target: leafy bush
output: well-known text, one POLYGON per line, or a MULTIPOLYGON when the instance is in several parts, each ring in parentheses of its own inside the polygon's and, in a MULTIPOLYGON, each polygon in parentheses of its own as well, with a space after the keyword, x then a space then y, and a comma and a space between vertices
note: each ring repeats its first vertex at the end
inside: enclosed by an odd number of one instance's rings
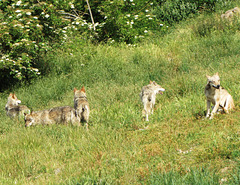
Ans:
POLYGON ((96 1, 99 3, 98 6, 92 5, 99 8, 93 10, 94 18, 96 15, 96 21, 101 23, 101 26, 97 30, 98 36, 98 40, 103 41, 108 41, 112 42, 116 41, 119 42, 134 43, 147 35, 152 31, 161 28, 157 22, 156 17, 152 14, 151 10, 154 5, 153 1, 141 0, 136 1, 134 0, 121 0, 123 1, 116 0, 111 1, 96 1))
POLYGON ((0 2, 0 17, 1 21, 0 28, 0 61, 1 81, 3 82, 13 77, 19 80, 26 79, 40 75, 39 66, 43 65, 41 62, 42 56, 54 46, 61 45, 69 35, 77 33, 82 35, 87 39, 94 39, 98 41, 106 41, 115 42, 113 41, 132 43, 142 38, 150 32, 150 28, 157 27, 154 21, 155 17, 151 15, 150 10, 153 3, 145 0, 141 0, 134 2, 133 0, 95 1, 91 1, 91 7, 95 24, 92 23, 87 5, 85 1, 59 1, 55 0, 51 1, 40 1, 14 0, 8 1, 4 0, 0 2))
POLYGON ((49 65, 43 64, 42 59, 47 52, 55 47, 61 46, 68 37, 72 35, 99 42, 106 42, 110 43, 117 42, 123 42, 129 44, 133 44, 145 37, 155 32, 165 33, 168 29, 168 25, 162 24, 165 22, 170 25, 181 20, 186 18, 190 15, 196 13, 203 7, 210 8, 214 7, 216 0, 202 0, 196 2, 192 0, 176 0, 178 1, 169 0, 99 0, 89 1, 91 9, 93 21, 88 7, 86 1, 68 0, 62 1, 54 0, 50 1, 16 0, 2 0, 0 3, 0 52, 0 69, 1 73, 0 78, 0 82, 6 82, 6 78, 14 80, 13 78, 19 80, 32 78, 40 75, 40 70, 49 65), (154 7, 158 6, 154 11, 154 7))
POLYGON ((198 14, 199 11, 206 10, 213 11, 218 0, 201 0, 197 1, 193 0, 159 0, 158 3, 157 7, 154 12, 158 19, 166 23, 167 24, 172 25, 175 23, 185 19, 194 14, 198 14))

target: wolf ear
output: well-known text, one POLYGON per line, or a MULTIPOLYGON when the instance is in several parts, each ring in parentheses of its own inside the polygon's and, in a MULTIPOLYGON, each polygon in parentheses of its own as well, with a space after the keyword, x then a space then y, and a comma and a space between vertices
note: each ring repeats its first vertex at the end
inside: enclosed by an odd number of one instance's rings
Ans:
POLYGON ((206 74, 206 76, 209 80, 210 76, 206 74))
POLYGON ((150 82, 148 83, 152 84, 154 82, 150 80, 150 82))
POLYGON ((12 96, 13 99, 17 98, 16 97, 15 93, 13 93, 12 96))
POLYGON ((84 85, 81 89, 81 91, 85 93, 85 90, 84 85))
POLYGON ((74 94, 77 90, 74 86, 74 88, 73 92, 74 90, 74 94))
POLYGON ((9 97, 12 97, 14 95, 11 93, 10 92, 9 97))
POLYGON ((215 75, 219 76, 219 75, 218 71, 215 75))

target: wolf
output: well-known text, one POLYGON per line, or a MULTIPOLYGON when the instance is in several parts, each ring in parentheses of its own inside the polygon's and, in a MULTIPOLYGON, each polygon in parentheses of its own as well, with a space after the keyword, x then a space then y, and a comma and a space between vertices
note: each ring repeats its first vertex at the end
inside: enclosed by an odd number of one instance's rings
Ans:
POLYGON ((80 120, 81 121, 85 121, 86 123, 86 127, 88 130, 88 126, 90 111, 90 107, 87 99, 86 92, 84 86, 80 89, 82 90, 79 90, 75 88, 74 89, 74 107, 78 116, 80 120))
POLYGON ((214 115, 217 111, 222 111, 226 113, 229 113, 229 110, 233 109, 235 106, 234 107, 234 102, 232 97, 228 92, 228 91, 221 86, 220 85, 220 78, 218 72, 212 76, 210 76, 206 75, 208 81, 206 86, 205 89, 205 94, 207 101, 207 109, 206 118, 210 117, 210 119, 213 119, 214 115), (214 106, 212 111, 210 114, 210 110, 211 102, 214 106))
POLYGON ((30 110, 27 106, 23 105, 18 105, 21 103, 21 99, 20 101, 15 94, 16 93, 10 93, 8 97, 8 100, 5 106, 6 113, 10 118, 14 118, 18 116, 19 119, 24 116, 24 113, 30 113, 30 110))
POLYGON ((240 14, 240 8, 238 7, 236 7, 232 9, 227 11, 223 14, 221 16, 222 19, 226 18, 224 19, 230 19, 234 16, 239 16, 240 14))
POLYGON ((143 104, 143 114, 145 114, 145 117, 146 121, 149 121, 148 116, 150 113, 153 114, 155 102, 156 96, 156 94, 164 94, 162 93, 166 90, 163 88, 154 81, 149 81, 151 82, 147 85, 142 87, 141 93, 139 94, 140 96, 140 98, 143 104))
POLYGON ((25 126, 28 127, 33 126, 31 125, 36 125, 40 124, 44 125, 57 124, 66 124, 71 123, 74 125, 80 126, 80 122, 76 113, 75 109, 69 106, 65 106, 61 107, 58 107, 52 108, 48 110, 37 111, 33 111, 29 114, 25 114, 25 126))

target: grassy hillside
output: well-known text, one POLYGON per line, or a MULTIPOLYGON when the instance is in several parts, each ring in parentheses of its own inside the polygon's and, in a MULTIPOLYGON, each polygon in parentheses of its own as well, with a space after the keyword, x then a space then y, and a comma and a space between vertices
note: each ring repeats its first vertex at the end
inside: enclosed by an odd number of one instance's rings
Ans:
POLYGON ((46 60, 54 70, 47 76, 32 82, 29 86, 23 86, 13 90, 22 102, 33 110, 40 110, 58 106, 73 105, 73 87, 80 88, 84 85, 86 90, 91 109, 90 122, 90 128, 88 132, 82 127, 56 125, 25 128, 22 120, 12 120, 6 116, 4 108, 9 91, 1 93, 0 109, 0 151, 0 184, 142 184, 240 184, 240 178, 240 134, 239 120, 240 112, 239 106, 240 100, 240 83, 239 69, 240 33, 234 24, 219 22, 218 18, 212 17, 200 17, 178 26, 176 30, 166 36, 152 39, 134 46, 118 45, 95 45, 75 38, 69 41, 65 48, 49 54, 46 60), (218 115, 212 120, 204 120, 206 105, 204 90, 207 81, 205 74, 212 75, 218 71, 221 78, 221 85, 229 91, 235 101, 236 109, 229 115, 218 115), (148 84, 150 80, 154 80, 166 89, 165 93, 157 98, 154 115, 150 116, 148 123, 144 122, 141 115, 142 106, 139 98, 139 94, 142 86, 148 84))

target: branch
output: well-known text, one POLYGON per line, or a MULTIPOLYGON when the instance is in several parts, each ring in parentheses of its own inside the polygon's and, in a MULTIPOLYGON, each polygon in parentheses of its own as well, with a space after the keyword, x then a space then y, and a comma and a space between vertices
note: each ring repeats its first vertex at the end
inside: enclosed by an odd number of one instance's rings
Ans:
POLYGON ((94 21, 91 10, 88 0, 86 0, 88 7, 91 18, 93 26, 94 32, 95 30, 95 25, 94 21))

